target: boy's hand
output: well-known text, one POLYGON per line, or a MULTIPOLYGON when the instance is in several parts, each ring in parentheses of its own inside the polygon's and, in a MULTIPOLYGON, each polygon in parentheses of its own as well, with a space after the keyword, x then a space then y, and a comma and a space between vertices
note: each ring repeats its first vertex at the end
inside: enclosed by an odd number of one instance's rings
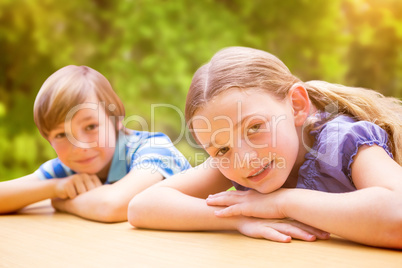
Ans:
POLYGON ((292 238, 294 238, 306 241, 314 241, 318 238, 319 239, 329 239, 330 235, 328 233, 315 228, 296 221, 291 219, 272 220, 264 219, 258 219, 249 217, 245 217, 242 219, 240 219, 237 228, 239 232, 247 236, 255 238, 262 238, 278 242, 290 242, 292 238))
POLYGON ((80 194, 84 193, 90 190, 102 185, 101 181, 99 179, 96 175, 91 175, 83 173, 81 174, 75 174, 71 176, 65 178, 59 179, 55 179, 56 183, 56 189, 55 189, 57 197, 62 199, 73 198, 80 194))

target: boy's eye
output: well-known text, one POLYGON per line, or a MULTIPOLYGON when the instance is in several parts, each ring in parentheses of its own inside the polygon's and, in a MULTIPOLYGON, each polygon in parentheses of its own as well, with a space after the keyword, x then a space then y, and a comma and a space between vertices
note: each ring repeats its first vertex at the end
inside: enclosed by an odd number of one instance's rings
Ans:
POLYGON ((59 140, 65 138, 66 137, 66 133, 62 132, 58 133, 53 136, 53 139, 59 140))
POLYGON ((220 149, 219 149, 217 153, 216 152, 216 156, 222 156, 226 154, 229 150, 229 147, 224 147, 220 149))
POLYGON ((98 126, 97 124, 92 124, 90 125, 89 125, 84 129, 88 131, 96 129, 98 126))
POLYGON ((67 136, 66 135, 65 133, 59 133, 55 135, 54 138, 57 139, 61 139, 67 136))
POLYGON ((248 135, 249 134, 252 134, 258 132, 258 131, 261 127, 261 124, 258 124, 254 125, 247 130, 248 135))

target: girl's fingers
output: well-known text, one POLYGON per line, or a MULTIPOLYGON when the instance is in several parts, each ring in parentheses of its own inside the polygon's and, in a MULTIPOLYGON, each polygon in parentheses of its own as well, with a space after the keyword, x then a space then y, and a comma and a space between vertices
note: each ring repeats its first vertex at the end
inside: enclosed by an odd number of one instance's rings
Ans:
POLYGON ((273 241, 278 242, 290 242, 292 238, 292 237, 279 231, 264 224, 256 223, 258 224, 252 224, 250 225, 248 224, 242 227, 239 231, 243 234, 250 237, 257 238, 262 238, 273 241))
POLYGON ((248 191, 224 191, 226 192, 221 192, 216 194, 212 194, 208 196, 208 198, 212 198, 210 199, 221 197, 227 196, 231 196, 235 197, 242 196, 248 193, 246 192, 248 191))
POLYGON ((292 238, 292 237, 286 234, 280 232, 274 229, 268 227, 262 227, 261 230, 255 230, 259 232, 253 237, 258 238, 262 238, 273 241, 286 243, 291 242, 292 238))
POLYGON ((316 236, 314 234, 304 230, 291 224, 277 223, 279 224, 272 224, 274 225, 270 226, 281 233, 288 235, 294 238, 306 241, 314 241, 316 240, 316 236))
POLYGON ((242 210, 242 206, 238 204, 236 204, 220 210, 217 210, 214 212, 216 216, 221 217, 227 217, 243 215, 244 216, 248 216, 250 215, 245 215, 243 211, 242 210))
POLYGON ((293 225, 299 228, 304 230, 309 233, 313 234, 319 239, 325 239, 325 240, 330 238, 330 233, 326 232, 316 228, 302 223, 297 221, 293 221, 292 224, 293 225))
POLYGON ((218 194, 220 195, 215 195, 209 196, 206 200, 207 204, 211 206, 229 206, 240 203, 242 199, 241 200, 240 195, 226 194, 218 194))
POLYGON ((254 229, 251 236, 258 238, 263 238, 279 242, 290 242, 292 238, 311 242, 316 240, 316 236, 297 227, 290 224, 288 224, 281 222, 276 223, 278 224, 269 224, 269 226, 265 225, 260 226, 254 229))

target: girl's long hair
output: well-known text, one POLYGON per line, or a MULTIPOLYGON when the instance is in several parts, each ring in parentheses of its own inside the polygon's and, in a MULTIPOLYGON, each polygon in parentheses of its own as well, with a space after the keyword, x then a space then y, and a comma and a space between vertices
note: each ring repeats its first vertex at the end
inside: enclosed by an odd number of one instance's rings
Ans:
POLYGON ((237 88, 246 90, 252 88, 261 89, 268 92, 278 99, 284 99, 294 83, 301 83, 306 89, 312 104, 318 109, 324 111, 329 109, 333 111, 335 106, 336 114, 348 115, 358 120, 365 120, 376 124, 385 130, 388 134, 390 148, 396 162, 402 165, 402 102, 395 98, 385 96, 373 90, 354 87, 349 87, 318 81, 303 82, 291 73, 284 63, 271 54, 260 50, 243 47, 230 47, 220 51, 214 55, 211 61, 199 68, 194 75, 186 100, 185 114, 189 129, 192 129, 191 119, 198 110, 220 93, 231 88, 237 88))

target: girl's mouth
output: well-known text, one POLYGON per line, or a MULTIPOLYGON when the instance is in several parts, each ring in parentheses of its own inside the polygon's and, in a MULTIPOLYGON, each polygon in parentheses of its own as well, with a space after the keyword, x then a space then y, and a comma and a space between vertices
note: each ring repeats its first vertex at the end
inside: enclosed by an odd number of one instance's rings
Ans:
POLYGON ((261 169, 256 172, 254 170, 251 175, 246 178, 254 181, 258 181, 263 178, 268 174, 271 169, 271 168, 273 161, 273 160, 270 162, 261 169))

